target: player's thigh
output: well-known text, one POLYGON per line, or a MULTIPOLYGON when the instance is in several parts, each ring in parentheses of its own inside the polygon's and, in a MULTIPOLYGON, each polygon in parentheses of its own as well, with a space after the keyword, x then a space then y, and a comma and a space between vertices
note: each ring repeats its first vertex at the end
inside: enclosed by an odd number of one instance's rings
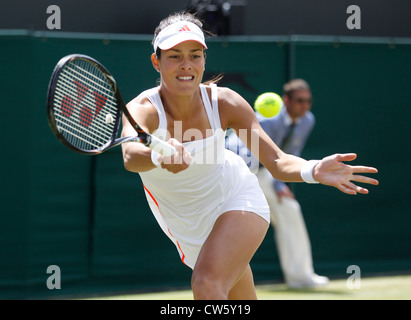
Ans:
POLYGON ((240 278, 248 266, 251 259, 263 240, 269 226, 267 221, 258 215, 252 212, 236 211, 230 211, 221 215, 216 221, 210 234, 204 244, 201 250, 194 268, 193 277, 205 277, 210 281, 217 281, 227 290, 231 289, 240 278))

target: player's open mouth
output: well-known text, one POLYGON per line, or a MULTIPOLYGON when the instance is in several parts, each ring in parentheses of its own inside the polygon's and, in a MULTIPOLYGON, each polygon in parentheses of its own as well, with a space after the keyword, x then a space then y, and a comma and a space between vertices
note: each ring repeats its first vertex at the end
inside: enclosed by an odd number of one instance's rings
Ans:
POLYGON ((178 76, 177 79, 181 81, 190 81, 194 79, 194 76, 178 76))

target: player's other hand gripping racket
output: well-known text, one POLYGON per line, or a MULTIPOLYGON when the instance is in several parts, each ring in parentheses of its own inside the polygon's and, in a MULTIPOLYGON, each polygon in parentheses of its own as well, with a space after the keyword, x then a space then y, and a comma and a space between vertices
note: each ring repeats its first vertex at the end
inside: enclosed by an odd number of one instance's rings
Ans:
POLYGON ((94 59, 85 55, 73 54, 62 58, 57 64, 53 72, 48 89, 47 110, 48 122, 53 132, 60 141, 70 149, 83 154, 93 155, 102 153, 108 149, 126 142, 139 142, 165 156, 171 156, 177 151, 173 146, 143 131, 129 113, 124 103, 114 79, 107 69, 94 59), (120 125, 121 113, 122 111, 136 131, 136 136, 117 138, 120 125))

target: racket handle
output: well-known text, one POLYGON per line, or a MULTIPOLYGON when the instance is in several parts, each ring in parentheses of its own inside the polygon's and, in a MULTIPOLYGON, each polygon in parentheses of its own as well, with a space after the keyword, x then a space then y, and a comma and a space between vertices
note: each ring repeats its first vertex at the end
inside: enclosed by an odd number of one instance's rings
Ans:
POLYGON ((148 147, 166 157, 174 155, 176 153, 176 149, 171 145, 164 141, 152 135, 150 137, 151 139, 150 144, 149 142, 148 147))

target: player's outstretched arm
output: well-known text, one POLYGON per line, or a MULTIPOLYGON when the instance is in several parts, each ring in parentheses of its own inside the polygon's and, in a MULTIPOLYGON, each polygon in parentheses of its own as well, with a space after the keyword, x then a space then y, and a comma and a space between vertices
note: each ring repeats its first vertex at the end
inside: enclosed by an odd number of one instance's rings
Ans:
POLYGON ((379 171, 375 168, 360 165, 356 166, 347 165, 342 162, 347 161, 354 161, 358 156, 354 153, 348 153, 346 154, 335 154, 324 158, 314 167, 313 174, 313 178, 317 181, 325 185, 333 186, 347 194, 354 195, 358 193, 364 194, 368 194, 368 189, 358 186, 352 182, 357 182, 375 185, 379 184, 378 180, 358 174, 369 173, 376 173, 379 171))
POLYGON ((311 183, 317 182, 334 187, 345 193, 354 195, 358 193, 367 194, 368 190, 355 184, 355 182, 377 185, 379 181, 359 174, 364 173, 378 173, 376 168, 364 166, 353 166, 342 163, 345 161, 352 161, 356 159, 357 155, 353 153, 332 155, 324 158, 316 164, 313 169, 305 159, 282 152, 263 130, 258 122, 250 105, 238 94, 230 90, 224 89, 220 89, 221 105, 225 112, 221 113, 222 125, 226 124, 235 131, 246 130, 247 136, 243 142, 253 153, 252 136, 254 134, 258 136, 257 140, 259 145, 258 152, 254 154, 259 160, 276 179, 286 182, 300 182, 305 181, 311 183), (306 178, 308 173, 309 179, 306 178))

